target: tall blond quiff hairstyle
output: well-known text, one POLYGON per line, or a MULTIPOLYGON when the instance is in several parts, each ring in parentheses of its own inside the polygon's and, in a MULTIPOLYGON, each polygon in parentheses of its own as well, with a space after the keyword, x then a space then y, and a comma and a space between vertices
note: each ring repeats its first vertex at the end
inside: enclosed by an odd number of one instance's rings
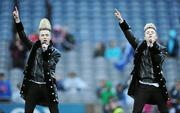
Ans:
POLYGON ((51 33, 51 25, 48 19, 46 18, 42 18, 44 19, 41 19, 39 26, 39 32, 42 30, 49 30, 51 33))

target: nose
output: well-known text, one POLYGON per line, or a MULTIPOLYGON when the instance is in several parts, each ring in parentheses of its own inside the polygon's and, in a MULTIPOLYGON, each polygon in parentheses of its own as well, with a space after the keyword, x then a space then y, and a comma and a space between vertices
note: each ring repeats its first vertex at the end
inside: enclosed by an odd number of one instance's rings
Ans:
POLYGON ((44 34, 44 38, 47 38, 46 34, 45 36, 44 34))
POLYGON ((43 38, 46 39, 47 39, 47 36, 44 35, 43 38))
POLYGON ((149 36, 152 36, 152 33, 149 33, 149 36))

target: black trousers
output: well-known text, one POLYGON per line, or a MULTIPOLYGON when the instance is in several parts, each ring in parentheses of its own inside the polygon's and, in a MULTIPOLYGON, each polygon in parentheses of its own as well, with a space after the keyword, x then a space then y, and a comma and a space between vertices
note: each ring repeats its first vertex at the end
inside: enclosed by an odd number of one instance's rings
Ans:
POLYGON ((133 113, 142 113, 143 108, 145 104, 151 101, 152 103, 152 101, 157 104, 158 108, 160 112, 161 113, 168 113, 168 109, 165 101, 163 98, 163 97, 159 88, 153 86, 140 84, 139 89, 138 87, 136 94, 135 92, 134 104, 133 109, 133 113))
POLYGON ((28 93, 26 97, 25 106, 25 113, 33 113, 34 110, 36 106, 38 101, 41 99, 47 99, 48 103, 49 101, 48 106, 51 113, 59 113, 58 106, 58 104, 53 103, 55 104, 50 103, 50 101, 48 95, 47 89, 45 84, 41 85, 35 84, 37 83, 32 83, 29 89, 28 93))

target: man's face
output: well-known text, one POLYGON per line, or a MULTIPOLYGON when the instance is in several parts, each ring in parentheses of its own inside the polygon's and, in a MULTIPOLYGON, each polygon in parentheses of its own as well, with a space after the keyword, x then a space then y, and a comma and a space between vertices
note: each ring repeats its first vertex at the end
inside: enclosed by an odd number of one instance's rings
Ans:
POLYGON ((39 39, 42 45, 42 43, 44 43, 49 44, 51 39, 51 32, 48 30, 41 30, 39 34, 39 39))
POLYGON ((155 42, 157 39, 157 35, 156 31, 152 28, 148 28, 144 33, 145 33, 145 35, 144 39, 148 42, 155 42))

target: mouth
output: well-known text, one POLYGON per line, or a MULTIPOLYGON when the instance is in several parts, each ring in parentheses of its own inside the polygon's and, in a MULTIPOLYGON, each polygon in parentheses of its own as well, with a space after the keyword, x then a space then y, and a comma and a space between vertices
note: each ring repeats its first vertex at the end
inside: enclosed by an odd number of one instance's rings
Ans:
POLYGON ((46 41, 48 40, 43 40, 44 43, 48 42, 46 41))
POLYGON ((152 40, 150 38, 149 42, 152 43, 152 40))

